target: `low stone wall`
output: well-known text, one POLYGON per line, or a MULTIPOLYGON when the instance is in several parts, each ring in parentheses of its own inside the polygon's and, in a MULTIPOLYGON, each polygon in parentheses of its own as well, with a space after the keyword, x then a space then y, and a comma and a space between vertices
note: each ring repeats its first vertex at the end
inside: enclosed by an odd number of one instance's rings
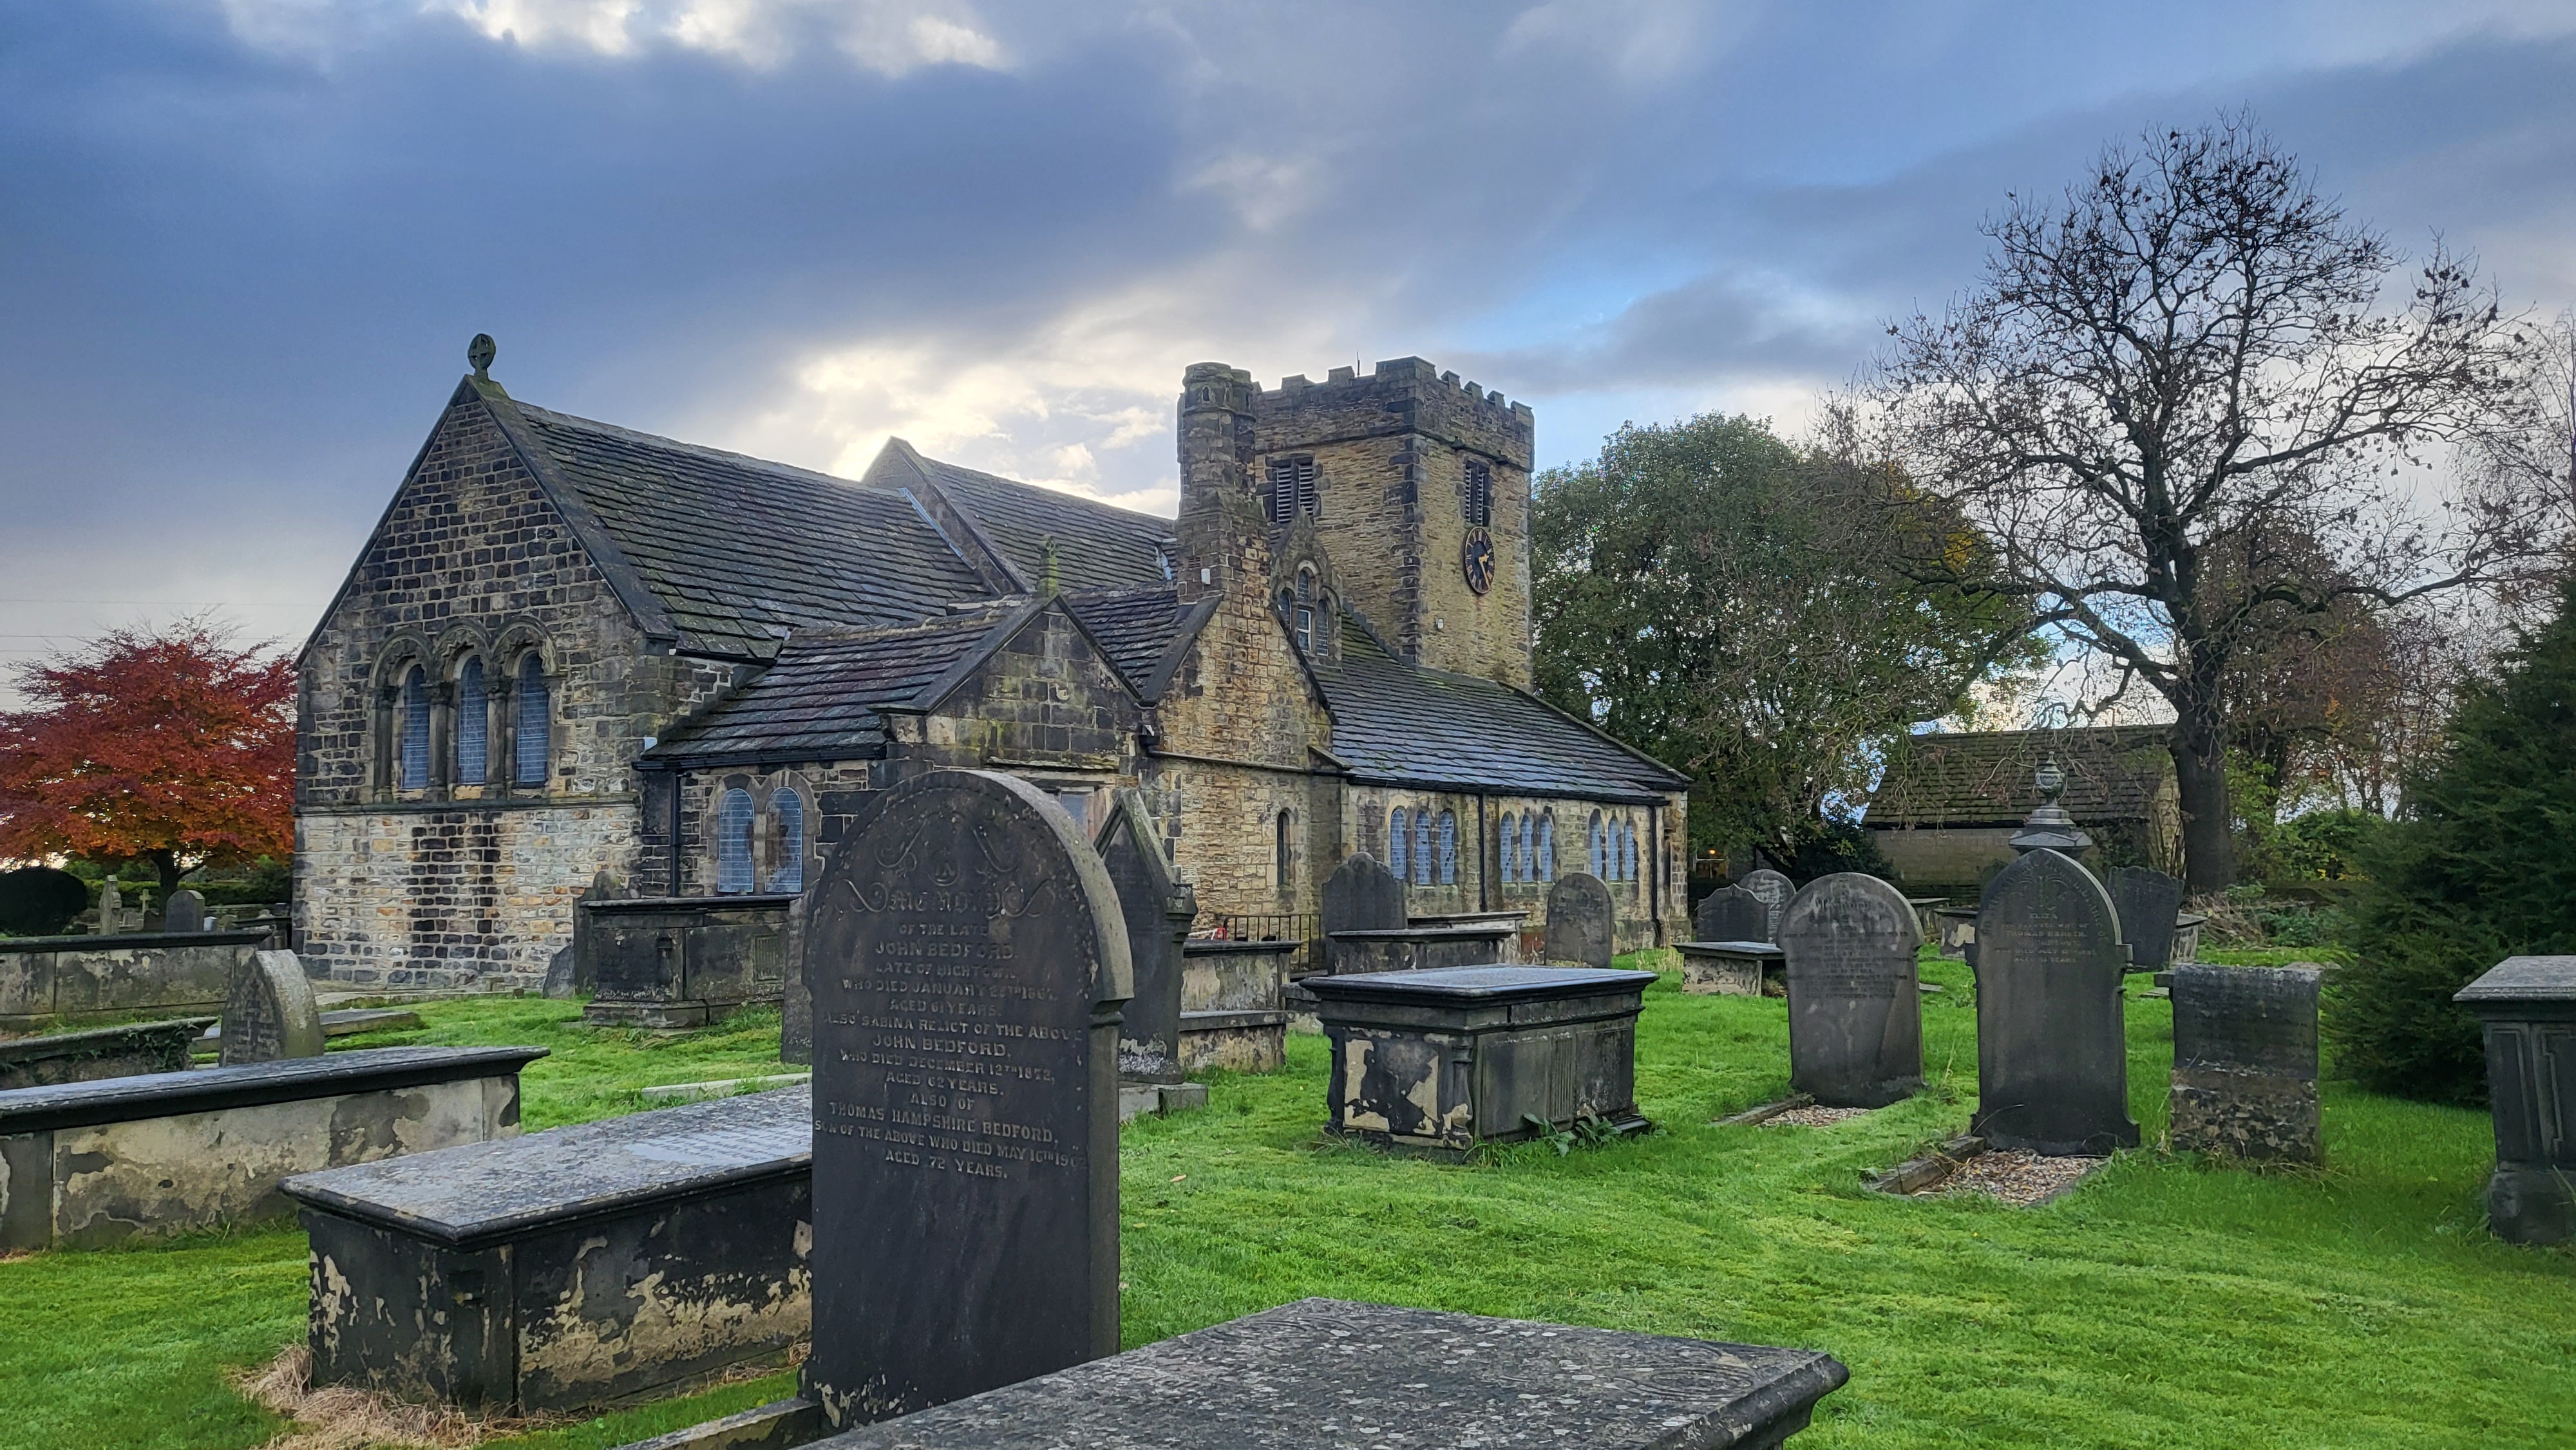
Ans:
POLYGON ((0 1032, 23 1032, 123 1014, 162 1013, 173 1015, 221 1012, 233 974, 272 939, 266 930, 238 931, 88 935, 0 939, 0 1032))
POLYGON ((516 1134, 519 1112, 518 1071, 547 1050, 533 1047, 444 1048, 412 1047, 336 1053, 318 1057, 0 1091, 0 1249, 93 1248, 134 1237, 186 1232, 281 1215, 292 1209, 279 1185, 299 1173, 516 1134))

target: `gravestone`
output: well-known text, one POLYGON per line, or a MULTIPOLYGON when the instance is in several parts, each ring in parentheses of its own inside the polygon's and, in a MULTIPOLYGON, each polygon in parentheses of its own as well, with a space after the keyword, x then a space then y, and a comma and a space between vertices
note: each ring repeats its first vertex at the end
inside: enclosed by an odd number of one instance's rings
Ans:
POLYGON ((2161 972, 2171 963, 2178 914, 2186 883, 2178 878, 2149 868, 2123 866, 2110 871, 2107 884, 2130 950, 2129 972, 2136 973, 2161 972))
POLYGON ((226 1065, 320 1056, 325 1047, 325 1031, 316 997, 295 953, 288 951, 260 951, 234 973, 221 1020, 220 1064, 226 1065))
POLYGON ((1353 853, 1340 863, 1322 887, 1319 926, 1327 938, 1340 931, 1401 929, 1409 925, 1404 885, 1384 866, 1366 853, 1353 853))
POLYGON ((1796 888, 1789 878, 1776 870, 1761 868, 1747 874, 1739 884, 1763 902, 1767 912, 1767 919, 1760 940, 1776 942, 1786 908, 1796 893, 1796 888))
POLYGON ((1615 950, 1615 910, 1606 884, 1591 874, 1578 872, 1561 876, 1551 887, 1546 900, 1545 943, 1542 953, 1547 961, 1577 963, 1599 969, 1609 969, 1615 950))
POLYGON ((1770 941, 1770 905, 1739 884, 1717 888, 1702 900, 1694 916, 1694 940, 1704 942, 1743 942, 1770 941))
POLYGON ((1921 941, 1919 918, 1898 889, 1870 875, 1846 872, 1818 878, 1795 896, 1784 918, 1779 944, 1785 955, 1789 1013, 1792 1092, 1810 1094, 1820 1106, 1874 1108, 1902 1100, 1923 1086, 1920 995, 1915 957, 1921 941))
POLYGON ((804 939, 814 1021, 813 1334, 805 1386, 836 1428, 888 1418, 1114 1353, 1119 1344, 1117 1096, 1119 1009, 1132 993, 1130 951, 1118 896, 1099 858, 1064 811, 1031 785, 998 773, 935 769, 867 798, 814 889, 804 939))
POLYGON ((110 877, 102 882, 98 905, 99 921, 98 932, 103 935, 120 933, 123 929, 124 906, 121 892, 115 877, 110 877))
POLYGON ((2122 986, 2127 957, 2112 902, 2098 881, 2074 860, 2051 849, 2037 847, 2007 866, 1985 889, 1969 954, 1977 988, 1980 1103, 1971 1131, 1999 1149, 2026 1149, 2044 1155, 2098 1155, 2140 1143, 2138 1127, 2128 1116, 2122 986))
POLYGON ((1174 880, 1163 849, 1161 833, 1147 813, 1141 792, 1131 788, 1117 791, 1098 837, 1098 851, 1118 897, 1130 947, 1134 991, 1122 1014, 1118 1047, 1119 1077, 1135 1082, 1172 1083, 1183 1079, 1179 1050, 1184 945, 1198 910, 1193 886, 1174 880))
POLYGON ((2319 970, 2313 967, 2235 968, 2184 963, 2172 968, 2170 993, 2174 1020, 2174 1060, 2170 1104, 2170 1135, 2172 1148, 2250 1159, 2314 1163, 2321 1158, 2318 1032, 2319 970))
POLYGON ((2496 1161, 2487 1196, 2489 1230, 2510 1243, 2556 1244, 2576 1237, 2576 1115, 2576 955, 2508 957, 2455 994, 2453 1000, 2480 1020, 2483 1033, 2496 1161))
POLYGON ((202 896, 192 889, 182 888, 171 893, 165 902, 162 931, 177 933, 201 932, 207 929, 205 910, 202 896))

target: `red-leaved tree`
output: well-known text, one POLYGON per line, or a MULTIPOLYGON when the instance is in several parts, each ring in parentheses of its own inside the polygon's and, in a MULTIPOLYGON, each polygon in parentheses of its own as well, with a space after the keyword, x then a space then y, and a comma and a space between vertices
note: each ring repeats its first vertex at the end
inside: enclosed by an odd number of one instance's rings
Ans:
POLYGON ((231 632, 201 619, 183 619, 157 634, 123 629, 21 672, 20 685, 31 706, 0 714, 0 857, 76 856, 110 862, 142 860, 153 864, 164 899, 194 869, 290 853, 293 844, 294 676, 292 661, 265 644, 236 648, 231 632))

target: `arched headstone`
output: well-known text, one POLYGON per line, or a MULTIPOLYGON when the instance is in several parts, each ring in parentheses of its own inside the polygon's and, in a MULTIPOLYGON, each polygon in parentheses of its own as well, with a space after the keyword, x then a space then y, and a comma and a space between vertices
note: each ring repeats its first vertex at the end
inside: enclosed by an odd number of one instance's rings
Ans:
POLYGON ((118 934, 124 930, 124 902, 117 880, 111 876, 102 882, 99 898, 99 934, 118 934))
POLYGON ((1918 917, 1900 891, 1886 882, 1862 873, 1835 873, 1811 882, 1791 900, 1778 943, 1784 952, 1790 1023, 1791 1088, 1829 1107, 1877 1107, 1903 1099, 1922 1087, 1921 1007, 1916 964, 1921 935, 1918 917))
POLYGON ((1544 957, 1549 962, 1573 962, 1608 970, 1615 952, 1615 910, 1606 883, 1588 873, 1564 874, 1551 886, 1546 902, 1544 957))
POLYGON ((1119 1342, 1117 1057, 1120 1007, 1132 993, 1130 949, 1118 896, 1098 856, 1063 810, 1029 784, 998 773, 937 769, 868 797, 811 893, 803 950, 814 1014, 813 1331, 804 1384, 835 1429, 915 1411, 1116 1352, 1119 1342))
POLYGON ((1747 874, 1740 884, 1764 903, 1768 912, 1768 920, 1760 940, 1776 942, 1786 908, 1796 892, 1796 888, 1789 878, 1776 870, 1761 868, 1747 874))
POLYGON ((164 904, 162 929, 166 932, 201 932, 207 929, 203 897, 193 889, 182 888, 171 893, 164 904))
POLYGON ((1138 1082, 1179 1082, 1184 1076, 1178 1054, 1184 945, 1197 911, 1194 887, 1173 878, 1162 845, 1162 835, 1146 810, 1141 792, 1131 788, 1117 791, 1098 838, 1098 851, 1119 899, 1131 953, 1135 989, 1122 1014, 1118 1048, 1119 1076, 1138 1082))
POLYGON ((2139 1129, 2128 1113, 2122 983, 2127 958, 2113 904, 2101 884, 2074 859, 2041 847, 2021 856, 1993 879, 1982 898, 1970 959, 1977 985, 1980 1102, 1971 1131, 1999 1149, 2029 1149, 2044 1155, 2090 1155, 2139 1145, 2139 1129))
POLYGON ((2130 948, 2129 972, 2161 972, 2169 966, 2176 933, 2176 921, 2186 883, 2166 873, 2143 867, 2117 867, 2109 872, 2107 887, 2119 917, 2123 935, 2130 948))
POLYGON ((221 1020, 219 1060, 223 1066, 322 1055, 326 1037, 317 1000, 298 958, 292 951, 259 951, 233 974, 221 1020))
POLYGON ((1770 941, 1770 906, 1741 885, 1728 885, 1713 891, 1701 901, 1694 916, 1694 940, 1705 942, 1751 942, 1770 941))
POLYGON ((1409 923, 1404 886, 1384 865, 1365 853, 1355 852, 1338 865, 1322 887, 1319 928, 1327 937, 1339 931, 1404 929, 1409 923))

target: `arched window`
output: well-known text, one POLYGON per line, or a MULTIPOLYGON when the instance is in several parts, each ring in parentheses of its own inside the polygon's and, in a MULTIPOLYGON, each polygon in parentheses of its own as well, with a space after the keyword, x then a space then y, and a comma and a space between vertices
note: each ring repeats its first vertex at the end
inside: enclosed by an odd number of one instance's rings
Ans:
POLYGON ((458 696, 455 741, 455 784, 480 786, 486 782, 489 766, 489 691, 484 667, 480 657, 467 657, 458 672, 458 696))
POLYGON ((1625 867, 1625 879, 1633 882, 1641 879, 1638 851, 1638 838, 1636 830, 1632 822, 1625 830, 1626 858, 1625 867))
POLYGON ((781 790, 772 798, 779 856, 778 865, 767 888, 776 893, 793 893, 802 891, 805 861, 804 838, 804 806, 800 795, 793 790, 781 790))
POLYGON ((1551 883, 1555 880, 1555 858, 1553 836, 1553 817, 1551 812, 1540 820, 1538 854, 1540 865, 1539 881, 1551 883))
POLYGON ((1521 822, 1521 850, 1522 879, 1525 883, 1539 881, 1539 862, 1537 846, 1537 817, 1533 814, 1523 814, 1521 822))
POLYGON ((513 783, 524 786, 545 784, 548 776, 551 713, 549 691, 541 658, 534 652, 524 655, 517 670, 513 783))
POLYGON ((1439 882, 1444 885, 1457 884, 1457 827, 1454 812, 1443 810, 1439 818, 1439 882))
POLYGON ((1275 862, 1276 884, 1283 890, 1293 887, 1293 813, 1284 809, 1278 812, 1275 824, 1275 862))
POLYGON ((1301 569, 1297 577, 1293 607, 1294 634, 1301 651, 1312 655, 1314 648, 1315 618, 1315 574, 1310 570, 1301 569))
POLYGON ((1499 835, 1500 849, 1500 878, 1506 884, 1518 881, 1519 838, 1516 817, 1511 813, 1505 813, 1501 820, 1499 835))
POLYGON ((746 789, 726 789, 720 799, 717 824, 717 891, 723 894, 748 893, 754 889, 751 831, 754 812, 752 798, 746 789))
POLYGON ((1413 881, 1419 885, 1430 885, 1434 882, 1433 842, 1431 813, 1426 809, 1417 809, 1414 815, 1414 828, 1412 845, 1413 881))
POLYGON ((425 670, 415 663, 405 674, 400 696, 401 724, 397 783, 402 789, 420 789, 428 786, 431 737, 431 699, 425 670))
POLYGON ((1594 876, 1606 879, 1609 873, 1606 867, 1603 834, 1603 821, 1597 810, 1590 817, 1587 832, 1589 870, 1594 876))
POLYGON ((1402 808, 1396 808, 1390 813, 1388 870, 1400 881, 1407 878, 1408 812, 1402 808))

